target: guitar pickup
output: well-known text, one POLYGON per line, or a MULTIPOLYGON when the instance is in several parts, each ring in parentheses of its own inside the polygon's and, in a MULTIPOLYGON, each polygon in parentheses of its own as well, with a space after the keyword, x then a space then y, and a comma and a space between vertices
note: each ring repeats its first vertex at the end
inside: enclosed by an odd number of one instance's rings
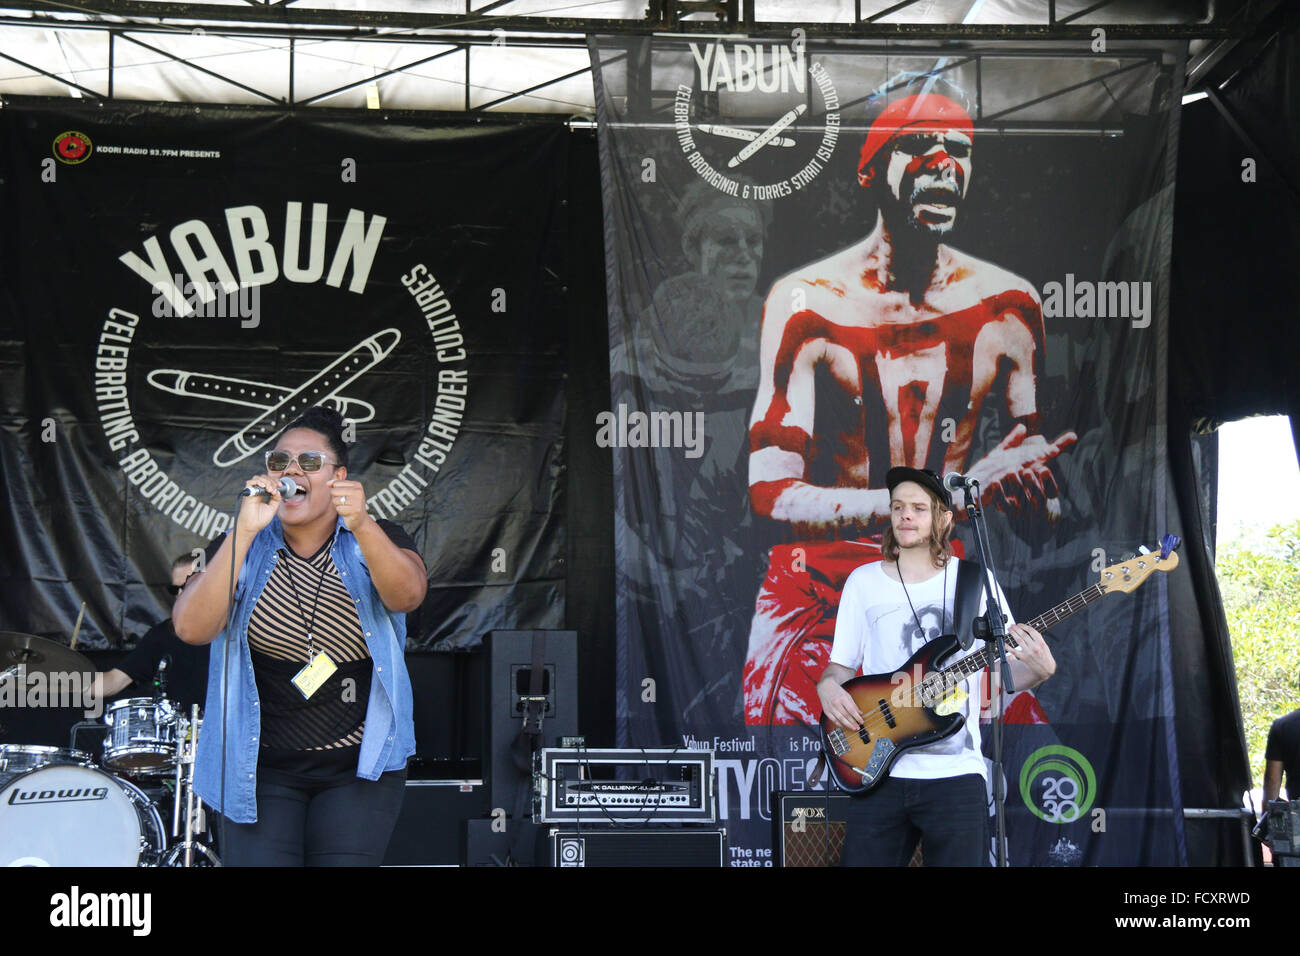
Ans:
POLYGON ((879 709, 885 720, 890 729, 896 728, 896 720, 889 705, 888 701, 881 698, 878 702, 879 709))

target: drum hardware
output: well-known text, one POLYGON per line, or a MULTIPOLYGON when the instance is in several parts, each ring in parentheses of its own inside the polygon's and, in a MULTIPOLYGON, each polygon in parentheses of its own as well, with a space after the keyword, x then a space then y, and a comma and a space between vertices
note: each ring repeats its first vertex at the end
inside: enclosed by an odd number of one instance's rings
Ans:
POLYGON ((203 808, 193 789, 193 779, 197 737, 202 722, 197 704, 192 706, 189 719, 182 718, 183 726, 175 761, 175 786, 173 792, 173 815, 171 836, 174 840, 182 835, 180 825, 182 794, 185 807, 184 839, 169 849, 163 862, 163 866, 178 866, 191 867, 197 865, 220 866, 220 860, 210 847, 194 839, 197 830, 203 829, 203 808), (203 857, 203 862, 196 862, 195 853, 203 857))
MULTIPOLYGON (((199 720, 197 704, 187 719, 166 696, 165 663, 156 678, 158 697, 118 700, 106 710, 103 721, 83 721, 72 727, 71 740, 75 744, 77 731, 93 726, 104 733, 102 769, 90 754, 75 748, 0 744, 0 866, 221 866, 212 848, 194 838, 205 828, 203 807, 192 787, 199 720), (160 801, 123 776, 139 777, 143 785, 162 777, 162 791, 173 783, 171 840, 158 809, 160 801), (181 804, 185 804, 183 841, 168 845, 181 837, 181 804)), ((74 649, 85 611, 84 602, 69 647, 35 635, 0 631, 0 683, 34 673, 95 673, 94 664, 74 649)))
POLYGON ((117 702, 96 726, 105 733, 103 767, 98 766, 91 755, 78 749, 17 745, 0 745, 0 866, 221 866, 220 860, 212 848, 197 838, 205 828, 203 805, 192 788, 200 719, 197 704, 186 718, 172 701, 138 698, 117 702), (170 836, 159 810, 167 798, 173 802, 170 836))

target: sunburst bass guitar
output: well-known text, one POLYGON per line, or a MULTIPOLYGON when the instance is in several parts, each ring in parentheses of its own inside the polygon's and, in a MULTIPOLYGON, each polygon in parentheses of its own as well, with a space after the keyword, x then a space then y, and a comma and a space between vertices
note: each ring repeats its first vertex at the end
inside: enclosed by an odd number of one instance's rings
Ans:
MULTIPOLYGON (((961 685, 967 678, 987 667, 997 654, 992 644, 950 665, 944 665, 961 646, 957 635, 943 635, 927 643, 894 673, 859 676, 843 684, 864 717, 863 725, 855 731, 846 730, 822 714, 819 723, 821 741, 830 771, 841 789, 858 795, 868 792, 887 776, 892 764, 904 753, 946 738, 957 732, 966 720, 959 711, 966 694, 961 685)), ((1027 623, 1042 633, 1111 592, 1131 593, 1157 571, 1169 572, 1178 566, 1177 537, 1166 534, 1158 551, 1142 554, 1104 569, 1098 582, 1027 623)), ((1008 635, 1006 644, 1017 647, 1014 638, 1008 635)))

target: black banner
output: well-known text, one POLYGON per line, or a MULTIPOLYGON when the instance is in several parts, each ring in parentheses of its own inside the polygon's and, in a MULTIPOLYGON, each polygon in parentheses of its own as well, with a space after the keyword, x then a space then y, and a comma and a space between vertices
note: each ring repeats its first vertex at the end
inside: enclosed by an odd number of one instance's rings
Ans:
POLYGON ((419 543, 432 583, 425 607, 411 616, 411 647, 468 646, 491 628, 564 626, 562 484, 565 340, 560 281, 551 261, 563 244, 557 208, 566 163, 562 129, 488 123, 433 128, 410 117, 162 106, 9 101, 1 112, 4 294, 0 312, 0 453, 7 519, 0 537, 0 628, 66 639, 85 600, 84 647, 121 647, 167 614, 161 591, 172 556, 201 546, 229 525, 236 495, 281 427, 313 403, 336 407, 348 422, 353 477, 363 482, 371 515, 399 522, 419 543))
MULTIPOLYGON (((796 28, 788 40, 594 39, 606 222, 612 398, 597 438, 614 449, 619 632, 618 701, 620 744, 717 748, 719 795, 737 866, 770 863, 771 792, 808 789, 818 749, 816 681, 828 662, 840 591, 850 571, 880 557, 879 534, 889 521, 884 472, 898 464, 980 477, 1001 579, 1017 619, 1025 622, 1083 590, 1140 546, 1155 548, 1177 516, 1167 499, 1165 434, 1167 296, 1180 67, 1174 47, 994 45, 955 52, 922 46, 810 41, 796 28)), ((1013 864, 1173 864, 1183 858, 1165 573, 1144 574, 1130 594, 1110 596, 1050 631, 1057 675, 1009 701, 1005 766, 1013 864)), ((973 542, 962 520, 955 538, 968 555, 973 542)))

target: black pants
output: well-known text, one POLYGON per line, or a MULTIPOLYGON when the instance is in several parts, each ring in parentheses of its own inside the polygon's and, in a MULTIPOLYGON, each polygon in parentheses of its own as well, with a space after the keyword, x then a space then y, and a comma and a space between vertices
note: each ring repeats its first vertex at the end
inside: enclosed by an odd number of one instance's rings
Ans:
POLYGON ((867 795, 851 802, 846 816, 846 836, 841 866, 907 866, 920 838, 925 866, 988 866, 991 845, 988 827, 988 809, 985 782, 979 774, 969 774, 957 777, 929 780, 888 777, 867 795))
POLYGON ((383 773, 376 782, 355 778, 344 785, 314 788, 291 786, 259 779, 257 786, 257 822, 249 825, 224 821, 226 833, 222 862, 228 866, 377 866, 381 863, 401 808, 407 774, 405 769, 383 773))

